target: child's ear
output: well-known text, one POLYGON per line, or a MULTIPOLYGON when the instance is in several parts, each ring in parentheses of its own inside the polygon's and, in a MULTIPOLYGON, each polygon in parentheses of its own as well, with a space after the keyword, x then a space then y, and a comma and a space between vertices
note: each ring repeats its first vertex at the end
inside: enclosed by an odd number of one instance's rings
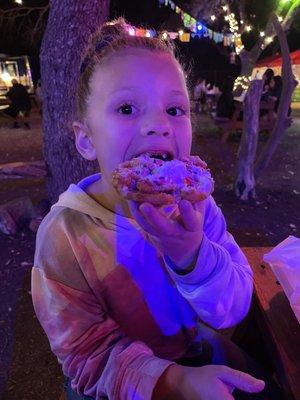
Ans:
POLYGON ((75 141, 76 147, 78 151, 85 159, 90 160, 95 160, 97 157, 96 152, 89 129, 87 125, 81 122, 77 121, 73 123, 73 128, 75 135, 75 141))

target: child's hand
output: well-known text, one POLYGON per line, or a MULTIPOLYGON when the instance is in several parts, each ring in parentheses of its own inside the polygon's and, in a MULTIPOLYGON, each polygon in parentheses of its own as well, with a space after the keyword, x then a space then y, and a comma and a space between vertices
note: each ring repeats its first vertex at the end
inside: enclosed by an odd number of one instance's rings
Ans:
POLYGON ((172 219, 165 216, 156 208, 152 205, 148 203, 139 204, 134 202, 129 202, 130 211, 135 219, 144 230, 151 235, 151 239, 153 243, 162 253, 171 259, 178 269, 184 270, 188 268, 197 256, 203 236, 203 224, 205 208, 205 202, 199 202, 197 211, 189 201, 183 200, 179 203, 180 214, 176 219, 172 219))
POLYGON ((236 388, 243 391, 251 393, 256 393, 262 391, 265 385, 263 381, 257 379, 246 373, 232 369, 226 366, 218 365, 210 365, 196 368, 192 367, 184 367, 177 365, 170 365, 159 380, 153 394, 153 400, 158 400, 166 398, 174 400, 233 400, 232 392, 236 388))

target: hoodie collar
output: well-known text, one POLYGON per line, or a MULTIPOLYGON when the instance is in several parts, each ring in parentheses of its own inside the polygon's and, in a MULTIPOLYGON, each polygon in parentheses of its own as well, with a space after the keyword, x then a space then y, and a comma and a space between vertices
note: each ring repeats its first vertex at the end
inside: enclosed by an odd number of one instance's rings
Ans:
POLYGON ((82 180, 77 184, 71 184, 67 190, 59 196, 58 202, 53 205, 52 208, 57 207, 66 207, 83 213, 100 220, 111 229, 116 230, 118 226, 129 231, 133 226, 140 231, 141 229, 135 220, 113 212, 104 207, 87 194, 85 190, 90 185, 101 178, 101 174, 98 173, 87 177, 82 180))

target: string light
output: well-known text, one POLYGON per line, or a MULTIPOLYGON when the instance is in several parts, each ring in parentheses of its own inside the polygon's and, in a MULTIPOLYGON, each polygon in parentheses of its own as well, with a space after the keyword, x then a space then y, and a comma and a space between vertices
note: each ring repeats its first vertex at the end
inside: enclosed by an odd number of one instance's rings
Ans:
MULTIPOLYGON (((235 14, 233 13, 231 13, 224 16, 225 21, 228 21, 229 25, 230 32, 233 34, 235 44, 236 52, 238 55, 244 48, 244 46, 242 42, 241 34, 237 32, 239 31, 239 25, 236 19, 235 18, 235 14)), ((225 11, 224 7, 226 7, 226 12, 228 9, 228 7, 224 5, 223 10, 225 11)), ((241 25, 243 22, 244 21, 240 21, 241 25)))
POLYGON ((179 35, 183 35, 184 31, 182 30, 180 30, 178 31, 179 35))
POLYGON ((270 44, 273 40, 273 37, 269 36, 265 38, 265 42, 266 44, 270 44))
POLYGON ((230 31, 233 33, 237 32, 239 29, 238 23, 237 22, 234 16, 234 14, 229 14, 228 17, 230 31))
POLYGON ((228 10, 228 7, 225 5, 222 7, 225 12, 228 10))
POLYGON ((214 15, 213 15, 210 17, 212 21, 215 21, 216 20, 216 16, 214 15))
POLYGON ((168 38, 168 34, 165 32, 163 32, 162 37, 163 40, 167 40, 168 38))
POLYGON ((240 20, 240 24, 243 24, 245 22, 242 20, 240 20))
POLYGON ((283 21, 283 17, 282 16, 278 16, 278 21, 281 22, 283 21))
POLYGON ((252 30, 252 27, 249 25, 246 26, 246 31, 249 32, 252 30))
POLYGON ((21 0, 15 0, 15 4, 16 3, 20 5, 24 4, 23 3, 23 1, 21 0))
POLYGON ((150 31, 147 30, 146 33, 146 37, 151 37, 151 35, 150 31))
POLYGON ((247 90, 249 87, 251 80, 251 76, 240 76, 236 78, 234 83, 234 87, 233 89, 234 91, 241 87, 243 90, 247 90))
POLYGON ((264 31, 260 31, 260 37, 264 37, 265 36, 265 32, 264 31))

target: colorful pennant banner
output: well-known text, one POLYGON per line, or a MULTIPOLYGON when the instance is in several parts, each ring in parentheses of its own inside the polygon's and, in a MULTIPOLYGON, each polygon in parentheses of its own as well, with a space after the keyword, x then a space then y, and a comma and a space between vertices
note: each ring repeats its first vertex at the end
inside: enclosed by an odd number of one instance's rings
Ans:
MULTIPOLYGON (((190 33, 186 33, 178 34, 180 40, 185 42, 190 41, 191 36, 193 38, 197 36, 198 38, 207 37, 213 40, 217 43, 223 43, 224 46, 231 46, 235 41, 232 33, 226 33, 216 32, 206 27, 203 23, 198 21, 190 15, 184 11, 171 0, 158 0, 160 7, 163 6, 169 7, 173 10, 178 14, 179 14, 183 22, 184 27, 190 30, 190 33)), ((171 35, 174 36, 172 32, 168 33, 169 37, 172 38, 171 35)))

